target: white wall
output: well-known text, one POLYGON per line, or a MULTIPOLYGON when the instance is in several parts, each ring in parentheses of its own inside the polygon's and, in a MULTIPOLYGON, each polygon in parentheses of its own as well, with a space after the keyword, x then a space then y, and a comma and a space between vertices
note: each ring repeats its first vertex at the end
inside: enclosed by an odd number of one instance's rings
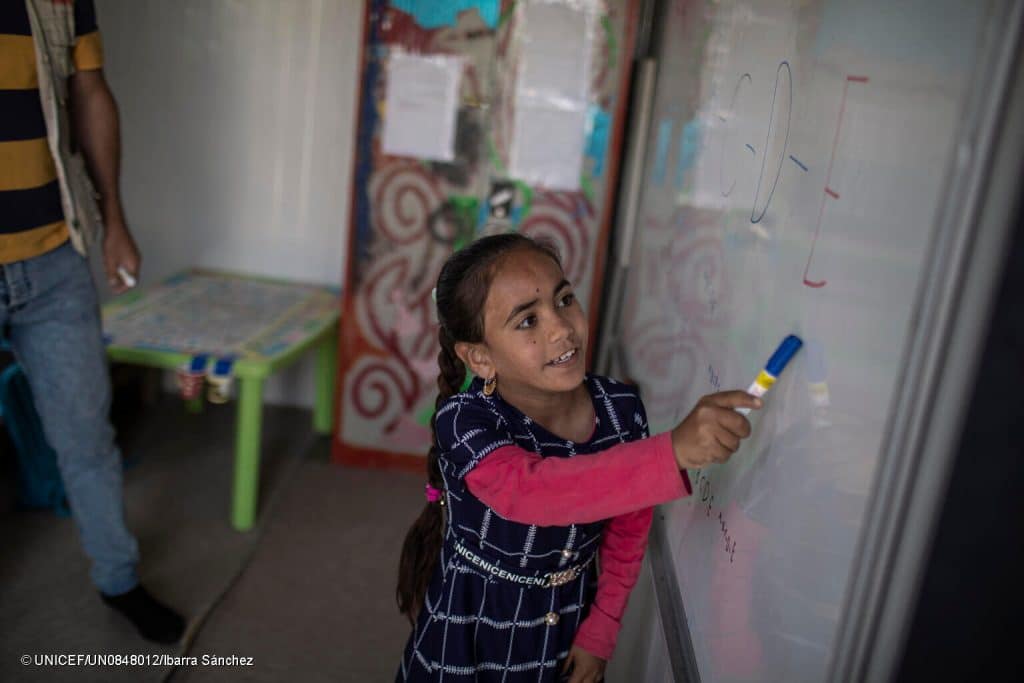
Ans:
MULTIPOLYGON (((340 285, 345 257, 364 0, 97 0, 97 13, 105 47, 107 76, 120 106, 123 150, 122 187, 126 210, 144 257, 143 282, 153 282, 191 264, 340 285)), ((269 402, 312 404, 312 362, 304 362, 269 383, 266 396, 269 402)))

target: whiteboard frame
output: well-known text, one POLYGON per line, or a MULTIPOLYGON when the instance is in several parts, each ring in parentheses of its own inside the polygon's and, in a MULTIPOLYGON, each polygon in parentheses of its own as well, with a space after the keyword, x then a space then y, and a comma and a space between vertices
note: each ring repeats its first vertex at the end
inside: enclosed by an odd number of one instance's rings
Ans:
POLYGON ((665 512, 662 506, 658 506, 653 517, 648 543, 651 573, 654 586, 654 594, 669 655, 669 661, 675 682, 700 683, 701 680, 681 593, 677 581, 677 575, 666 532, 665 512), (676 649, 673 644, 681 644, 682 650, 676 649))
MULTIPOLYGON (((974 73, 993 73, 993 79, 974 78, 957 128, 954 161, 945 174, 943 200, 936 214, 939 222, 930 244, 915 301, 915 311, 872 488, 830 659, 827 681, 891 680, 899 664, 941 508, 947 492, 959 435, 966 412, 962 389, 972 386, 1010 231, 1024 146, 1024 58, 1021 42, 1024 1, 1004 0, 992 9, 974 73)), ((701 682, 664 525, 664 510, 657 508, 648 545, 657 604, 676 683, 701 682)), ((607 339, 598 371, 613 369, 619 339, 607 339)), ((611 309, 609 318, 617 319, 620 311, 611 309)))

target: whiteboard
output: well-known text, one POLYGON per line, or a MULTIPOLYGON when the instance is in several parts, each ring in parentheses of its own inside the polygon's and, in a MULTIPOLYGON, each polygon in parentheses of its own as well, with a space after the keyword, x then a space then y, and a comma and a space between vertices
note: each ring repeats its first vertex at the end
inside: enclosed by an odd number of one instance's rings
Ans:
POLYGON ((619 327, 621 372, 641 386, 653 433, 673 428, 703 394, 747 386, 785 335, 798 334, 806 344, 753 418, 754 434, 728 464, 691 473, 695 495, 664 507, 667 544, 685 611, 697 668, 704 681, 817 681, 825 678, 913 321, 929 250, 955 152, 954 142, 979 60, 995 3, 924 0, 699 2, 669 1, 662 25, 657 88, 648 130, 635 237, 619 327))

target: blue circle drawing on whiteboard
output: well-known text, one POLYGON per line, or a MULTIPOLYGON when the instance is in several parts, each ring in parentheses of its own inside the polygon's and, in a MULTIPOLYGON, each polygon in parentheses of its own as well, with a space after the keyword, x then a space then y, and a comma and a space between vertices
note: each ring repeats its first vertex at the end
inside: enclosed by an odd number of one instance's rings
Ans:
POLYGON ((775 192, 780 176, 788 145, 788 139, 791 121, 792 99, 792 73, 788 61, 783 61, 778 66, 772 100, 772 105, 762 158, 761 170, 759 174, 751 215, 751 223, 758 223, 764 218, 775 192), (766 166, 770 141, 773 135, 773 127, 776 118, 775 113, 783 71, 786 75, 786 96, 784 100, 786 104, 786 115, 785 134, 781 151, 778 156, 778 163, 771 189, 759 214, 757 208, 766 166))

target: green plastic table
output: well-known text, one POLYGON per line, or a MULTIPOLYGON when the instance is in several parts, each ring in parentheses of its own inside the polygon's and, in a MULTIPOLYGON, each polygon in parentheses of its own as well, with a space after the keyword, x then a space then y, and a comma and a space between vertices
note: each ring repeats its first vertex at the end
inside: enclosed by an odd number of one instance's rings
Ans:
POLYGON ((177 369, 198 355, 209 355, 212 363, 219 358, 233 358, 232 374, 237 384, 237 408, 234 476, 231 515, 232 525, 241 532, 252 528, 255 519, 258 491, 263 389, 266 378, 292 364, 308 352, 316 352, 316 394, 313 429, 322 434, 332 433, 338 323, 340 310, 340 291, 334 288, 208 270, 190 269, 175 275, 152 287, 142 287, 120 296, 103 307, 103 327, 109 357, 114 361, 165 369, 177 369))

